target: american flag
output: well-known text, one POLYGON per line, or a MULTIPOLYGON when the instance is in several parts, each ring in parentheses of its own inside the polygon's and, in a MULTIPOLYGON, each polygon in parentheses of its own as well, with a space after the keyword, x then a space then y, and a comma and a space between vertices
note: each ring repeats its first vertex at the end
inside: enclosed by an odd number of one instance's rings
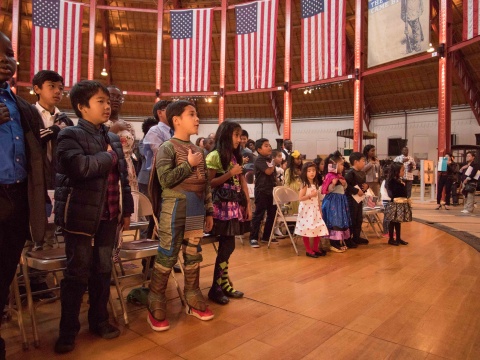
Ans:
POLYGON ((463 40, 468 40, 476 36, 480 36, 480 0, 463 0, 463 40))
POLYGON ((346 64, 345 60, 346 48, 345 32, 346 10, 346 0, 301 0, 301 53, 302 81, 305 83, 342 76, 346 73, 346 64))
POLYGON ((171 19, 171 37, 170 48, 171 52, 170 69, 170 88, 172 92, 185 92, 208 91, 210 87, 210 69, 213 9, 193 9, 191 10, 174 10, 170 11, 171 19))
POLYGON ((81 73, 82 31, 83 9, 83 4, 59 0, 33 0, 33 25, 31 41, 31 78, 40 70, 52 70, 57 72, 64 77, 65 87, 70 87, 80 80, 81 73))
POLYGON ((235 6, 236 25, 235 86, 237 91, 244 91, 248 90, 270 88, 274 86, 275 82, 276 50, 276 35, 278 4, 278 0, 264 0, 235 6))

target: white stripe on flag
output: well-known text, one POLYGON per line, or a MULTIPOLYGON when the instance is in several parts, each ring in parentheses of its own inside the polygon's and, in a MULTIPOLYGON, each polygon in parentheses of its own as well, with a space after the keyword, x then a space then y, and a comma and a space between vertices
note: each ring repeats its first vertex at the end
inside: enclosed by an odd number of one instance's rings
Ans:
MULTIPOLYGON (((199 72, 204 72, 203 76, 204 80, 203 91, 208 91, 209 87, 209 65, 211 60, 210 56, 210 41, 206 41, 205 35, 202 39, 202 48, 205 47, 205 61, 207 65, 202 68, 204 69, 199 69, 199 72)), ((211 20, 212 10, 208 9, 203 11, 205 18, 206 16, 206 21, 205 34, 211 39, 211 20)))
POLYGON ((343 11, 344 7, 344 3, 343 5, 344 0, 339 0, 338 15, 337 20, 338 18, 338 31, 337 46, 338 58, 337 63, 336 65, 338 69, 337 72, 338 76, 343 76, 343 65, 342 67, 343 59, 343 34, 342 30, 344 27, 344 20, 345 22, 343 11))
MULTIPOLYGON (((66 76, 65 81, 65 86, 69 87, 70 86, 71 86, 70 82, 71 76, 71 71, 72 53, 71 49, 72 43, 72 30, 71 26, 68 26, 67 30, 66 39, 66 61, 65 72, 66 76)), ((71 7, 71 3, 67 2, 67 19, 71 19, 71 12, 72 14, 71 7)))

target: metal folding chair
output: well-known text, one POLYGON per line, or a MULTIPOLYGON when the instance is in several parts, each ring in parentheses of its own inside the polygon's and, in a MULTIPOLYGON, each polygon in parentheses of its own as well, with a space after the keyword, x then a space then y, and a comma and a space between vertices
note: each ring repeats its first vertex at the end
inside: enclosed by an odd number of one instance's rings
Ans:
MULTIPOLYGON (((299 255, 294 238, 289 230, 288 223, 296 223, 297 219, 297 215, 284 215, 282 211, 282 206, 290 202, 299 200, 299 195, 295 191, 288 187, 284 186, 278 186, 274 188, 273 193, 274 202, 276 206, 276 212, 274 222, 275 225, 278 219, 285 225, 288 236, 290 239, 297 255, 299 255)), ((269 238, 268 247, 269 249, 272 239, 273 239, 274 227, 273 227, 269 238)))

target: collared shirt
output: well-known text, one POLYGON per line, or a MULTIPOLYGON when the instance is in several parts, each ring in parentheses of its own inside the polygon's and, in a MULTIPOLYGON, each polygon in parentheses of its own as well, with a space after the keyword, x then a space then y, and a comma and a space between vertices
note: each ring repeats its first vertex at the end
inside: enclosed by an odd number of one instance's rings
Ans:
POLYGON ((156 152, 161 145, 166 141, 172 138, 173 135, 172 130, 169 126, 161 122, 156 125, 151 127, 143 140, 143 144, 149 146, 145 146, 144 151, 146 159, 147 166, 147 170, 151 170, 153 158, 156 152))
POLYGON ((406 180, 410 180, 410 181, 414 179, 413 170, 417 169, 416 168, 416 164, 413 158, 414 157, 409 156, 405 157, 403 154, 398 156, 394 159, 394 162, 404 163, 405 170, 403 179, 406 180), (406 158, 409 160, 405 162, 403 160, 406 158), (408 171, 409 166, 410 167, 410 171, 408 171))
MULTIPOLYGON (((54 113, 52 114, 46 109, 42 107, 39 103, 40 102, 36 102, 35 106, 39 112, 42 118, 46 131, 43 132, 42 137, 48 135, 52 133, 53 132, 47 128, 49 128, 54 125, 55 117, 56 114, 61 112, 60 111, 56 106, 54 109, 54 113)), ((49 160, 52 160, 52 145, 51 141, 48 141, 47 150, 47 156, 49 160)))
POLYGON ((0 87, 0 102, 4 103, 8 108, 11 121, 0 125, 0 184, 10 184, 22 182, 27 178, 27 164, 25 144, 23 128, 21 124, 20 113, 9 85, 4 89, 0 87))

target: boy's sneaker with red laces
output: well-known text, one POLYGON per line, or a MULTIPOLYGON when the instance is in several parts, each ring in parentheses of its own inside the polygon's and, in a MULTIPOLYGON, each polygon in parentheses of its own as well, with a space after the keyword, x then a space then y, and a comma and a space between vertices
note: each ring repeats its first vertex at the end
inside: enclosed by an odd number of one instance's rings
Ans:
POLYGON ((214 315, 212 311, 207 307, 204 311, 198 310, 192 307, 187 304, 186 309, 186 313, 187 315, 191 315, 201 320, 205 321, 210 320, 214 318, 214 315))
POLYGON ((169 323, 167 319, 165 319, 161 321, 157 320, 153 317, 149 311, 148 310, 147 321, 148 323, 153 330, 156 331, 160 332, 161 331, 165 331, 169 329, 170 328, 169 323))

